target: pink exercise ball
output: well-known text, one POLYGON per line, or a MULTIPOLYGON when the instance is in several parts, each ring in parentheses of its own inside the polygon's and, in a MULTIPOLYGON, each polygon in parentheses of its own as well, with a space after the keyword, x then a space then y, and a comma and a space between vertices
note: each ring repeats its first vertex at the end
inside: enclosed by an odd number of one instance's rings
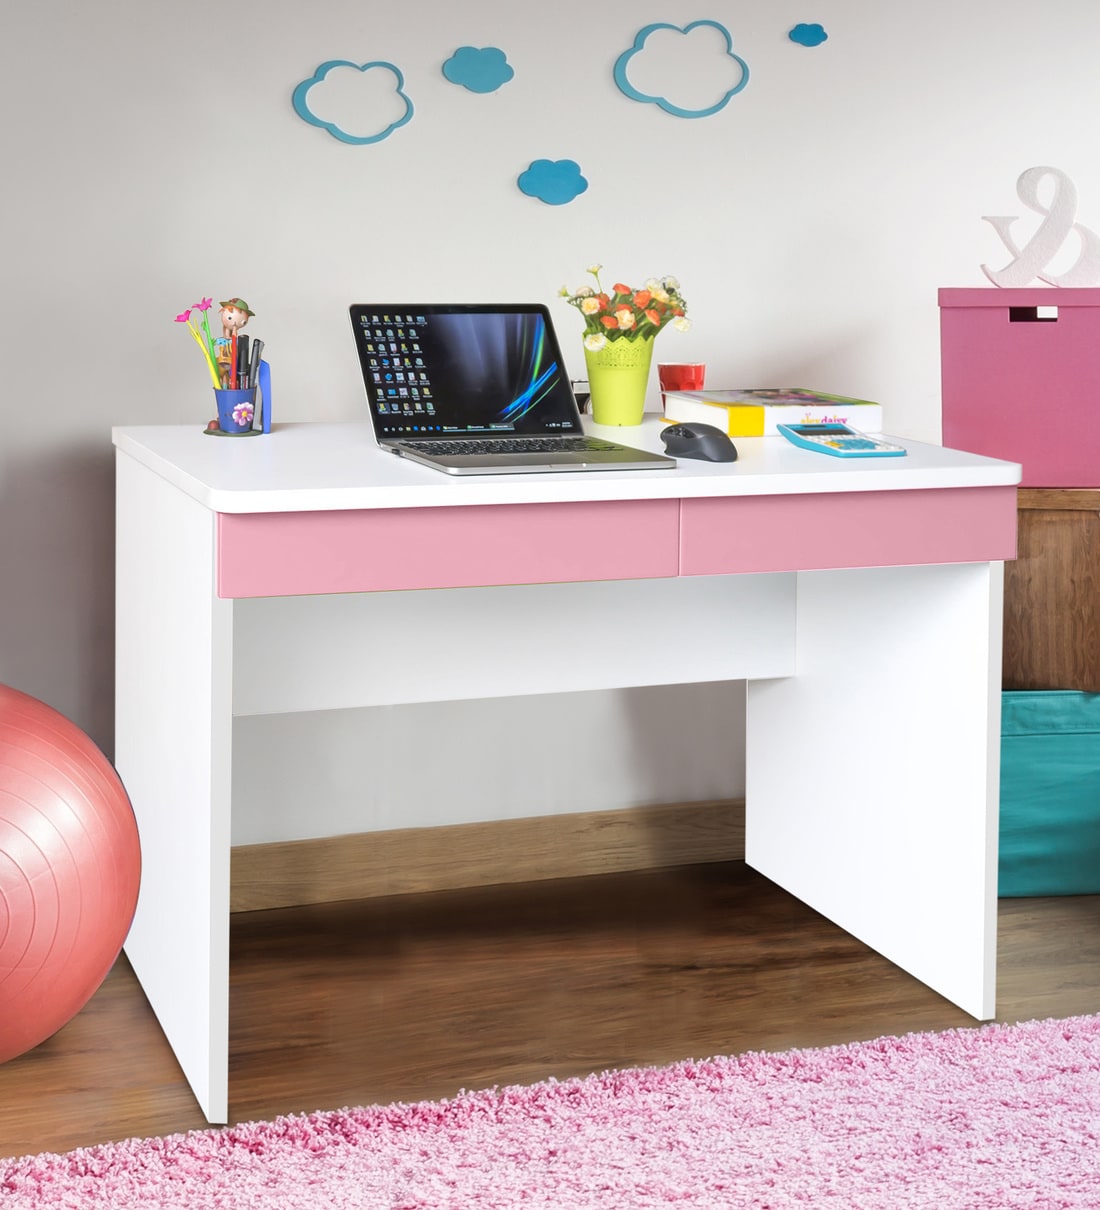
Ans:
POLYGON ((135 911, 140 877, 140 847, 135 819, 126 791, 110 763, 86 734, 51 707, 10 687, 0 686, 0 1063, 42 1043, 75 1016, 102 983, 119 954, 135 911))

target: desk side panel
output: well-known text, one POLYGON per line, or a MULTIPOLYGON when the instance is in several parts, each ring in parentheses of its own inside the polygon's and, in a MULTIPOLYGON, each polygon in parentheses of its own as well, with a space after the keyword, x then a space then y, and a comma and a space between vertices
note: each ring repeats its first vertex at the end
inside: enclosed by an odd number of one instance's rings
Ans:
POLYGON ((257 514, 218 514, 218 595, 224 597, 288 596, 411 589, 670 577, 678 574, 679 500, 672 499, 572 503, 257 514))
POLYGON ((1003 565, 999 563, 814 572, 798 576, 798 674, 790 678, 750 683, 747 694, 746 859, 749 864, 978 1019, 989 1019, 995 1012, 1000 715, 1000 656, 1003 565))
POLYGON ((681 575, 699 575, 954 563, 1011 559, 1015 554, 1016 528, 1015 486, 827 494, 800 496, 715 497, 683 500, 681 575))
POLYGON ((125 946, 125 952, 199 1102, 210 1122, 227 1121, 228 1027, 229 802, 231 747, 231 647, 232 603, 214 597, 214 514, 127 455, 117 454, 116 583, 116 766, 133 803, 141 840, 143 871, 137 910, 125 946))

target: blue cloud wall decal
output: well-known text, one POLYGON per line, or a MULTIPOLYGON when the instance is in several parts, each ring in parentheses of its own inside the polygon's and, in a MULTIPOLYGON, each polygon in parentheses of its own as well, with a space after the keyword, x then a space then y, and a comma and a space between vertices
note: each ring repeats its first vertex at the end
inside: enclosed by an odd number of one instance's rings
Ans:
POLYGON ((343 60, 330 60, 318 66, 313 75, 296 86, 292 100, 294 109, 305 122, 324 129, 333 137, 345 143, 360 145, 379 142, 410 121, 414 111, 412 101, 404 92, 404 78, 399 69, 391 63, 381 61, 358 64, 343 60))
POLYGON ((800 23, 790 30, 789 35, 790 40, 798 44, 808 47, 815 47, 827 40, 828 36, 822 25, 814 23, 800 23))
POLYGON ((559 205, 571 202, 588 188, 588 182, 581 173, 580 166, 572 160, 551 161, 547 159, 540 159, 532 162, 517 180, 518 187, 525 194, 551 205, 559 205))
POLYGON ((631 47, 617 58, 613 73, 616 84, 627 97, 641 103, 654 104, 671 115, 683 118, 700 118, 713 115, 725 107, 730 99, 745 88, 749 79, 749 69, 746 61, 733 52, 733 37, 724 26, 715 21, 699 20, 681 27, 661 22, 647 25, 638 32, 631 47), (689 72, 694 87, 701 77, 711 81, 713 99, 704 104, 684 105, 635 83, 643 78, 662 81, 662 87, 675 89, 678 79, 683 82, 689 72), (676 61, 679 71, 662 70, 662 64, 651 59, 671 58, 672 49, 677 50, 676 61), (694 70, 690 61, 695 59, 694 70))
POLYGON ((475 93, 488 93, 498 89, 514 77, 514 70, 508 63, 504 52, 496 47, 477 48, 466 46, 457 49, 444 64, 442 70, 446 79, 475 93))

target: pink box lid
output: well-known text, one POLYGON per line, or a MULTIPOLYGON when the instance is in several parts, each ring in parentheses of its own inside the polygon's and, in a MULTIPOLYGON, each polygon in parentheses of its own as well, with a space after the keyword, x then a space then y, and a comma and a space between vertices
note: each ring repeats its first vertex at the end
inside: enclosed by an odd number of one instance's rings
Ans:
POLYGON ((1100 288, 1065 288, 1045 286, 1020 288, 977 287, 973 288, 939 288, 938 299, 940 307, 963 307, 1100 306, 1100 288))

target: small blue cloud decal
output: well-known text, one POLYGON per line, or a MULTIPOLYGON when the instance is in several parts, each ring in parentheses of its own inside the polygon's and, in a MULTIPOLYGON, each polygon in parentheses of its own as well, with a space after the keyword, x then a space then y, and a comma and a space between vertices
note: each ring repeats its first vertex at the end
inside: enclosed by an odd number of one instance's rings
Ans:
POLYGON ((733 52, 733 38, 724 26, 714 21, 700 20, 681 27, 666 23, 655 23, 642 28, 635 37, 632 46, 617 58, 614 68, 614 79, 620 90, 632 100, 656 105, 669 114, 683 118, 702 118, 718 112, 749 83, 748 64, 733 52))
POLYGON ((551 205, 559 205, 571 202, 588 188, 588 182, 581 173, 580 166, 573 160, 550 161, 544 158, 533 162, 517 179, 518 187, 523 193, 551 205))
POLYGON ((309 124, 320 127, 342 142, 359 145, 380 142, 413 117, 413 103, 404 92, 404 79, 398 67, 386 62, 355 63, 334 59, 321 64, 311 77, 298 84, 293 93, 293 106, 298 115, 309 124))
POLYGON ((823 26, 819 24, 800 23, 790 30, 789 35, 790 40, 798 44, 808 47, 815 47, 820 45, 829 38, 823 26))
POLYGON ((479 48, 466 46, 458 48, 444 64, 442 70, 446 79, 475 93, 488 93, 496 90, 513 78, 514 72, 502 50, 493 47, 479 48))

